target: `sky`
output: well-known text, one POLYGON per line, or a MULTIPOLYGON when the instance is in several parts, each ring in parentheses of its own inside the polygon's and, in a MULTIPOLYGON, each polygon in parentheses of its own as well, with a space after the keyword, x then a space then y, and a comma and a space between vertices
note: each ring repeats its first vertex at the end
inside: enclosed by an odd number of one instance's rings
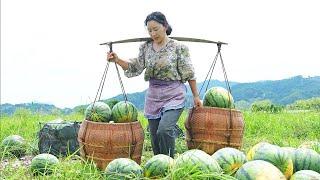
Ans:
MULTIPOLYGON (((154 11, 160 11, 166 15, 167 19, 173 30, 171 36, 189 37, 229 43, 223 46, 221 52, 229 81, 244 82, 252 82, 264 80, 277 80, 299 75, 307 76, 320 76, 320 55, 319 50, 320 34, 319 11, 320 1, 314 0, 268 0, 263 1, 249 0, 227 0, 223 1, 213 0, 192 1, 184 0, 111 0, 1 0, 1 104, 8 103, 14 104, 34 102, 41 103, 49 103, 61 108, 72 107, 83 104, 88 104, 94 100, 106 63, 106 54, 109 48, 98 45, 105 42, 148 36, 144 21, 147 15, 154 11)), ((198 82, 204 80, 217 51, 216 45, 190 42, 182 42, 189 47, 192 60, 196 73, 198 82)), ((121 89, 114 64, 111 64, 106 77, 101 99, 110 98, 121 93, 121 89)), ((145 90, 149 83, 144 81, 143 74, 133 78, 126 78, 120 70, 122 80, 127 93, 139 92, 145 90)), ((137 56, 140 43, 115 44, 113 49, 121 58, 126 60, 137 56)), ((213 79, 224 80, 220 60, 214 70, 213 79)))

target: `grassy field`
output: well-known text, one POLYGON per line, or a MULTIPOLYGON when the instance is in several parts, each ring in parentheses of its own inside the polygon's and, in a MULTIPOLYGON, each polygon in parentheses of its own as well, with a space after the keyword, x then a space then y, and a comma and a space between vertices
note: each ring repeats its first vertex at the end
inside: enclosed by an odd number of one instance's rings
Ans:
MULTIPOLYGON (((320 140, 320 112, 302 111, 300 112, 285 112, 273 114, 269 113, 262 113, 243 112, 245 123, 245 131, 241 150, 246 153, 252 146, 261 141, 266 141, 281 146, 286 146, 297 147, 305 141, 320 140)), ((29 145, 27 148, 27 159, 31 159, 33 155, 37 154, 37 133, 40 129, 40 123, 47 122, 59 118, 70 121, 83 121, 84 114, 75 114, 64 116, 57 114, 47 115, 37 114, 33 114, 25 110, 19 110, 12 116, 2 116, 0 120, 0 142, 7 136, 12 134, 16 134, 20 135, 26 139, 29 145)), ((83 163, 85 161, 81 157, 71 156, 62 160, 59 166, 51 176, 44 176, 39 179, 102 179, 103 177, 101 172, 95 168, 93 164, 89 162, 83 163)), ((36 179, 40 177, 33 177, 27 163, 23 163, 23 159, 9 158, 4 155, 3 149, 0 149, 0 156, 1 160, 0 171, 0 179, 4 178, 9 179, 36 179)), ((142 166, 152 155, 150 140, 147 131, 142 157, 142 166)), ((186 144, 184 138, 179 138, 176 143, 177 155, 187 150, 186 144)), ((184 131, 184 122, 188 112, 183 112, 178 124, 184 131)), ((147 120, 139 113, 139 119, 144 129, 147 127, 147 120)), ((169 179, 175 179, 174 172, 169 179)))

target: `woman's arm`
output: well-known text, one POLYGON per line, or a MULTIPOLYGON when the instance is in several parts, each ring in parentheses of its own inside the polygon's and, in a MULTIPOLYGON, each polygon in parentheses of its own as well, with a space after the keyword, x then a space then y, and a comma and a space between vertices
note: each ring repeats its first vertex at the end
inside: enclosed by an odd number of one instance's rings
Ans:
POLYGON ((199 96, 198 90, 197 89, 196 80, 189 80, 188 82, 190 86, 193 96, 194 102, 194 106, 197 107, 202 107, 202 104, 201 100, 199 96))
POLYGON ((110 52, 112 53, 108 52, 107 59, 109 62, 114 62, 119 65, 120 65, 123 70, 127 70, 129 65, 128 66, 128 62, 119 58, 116 53, 112 52, 110 52))

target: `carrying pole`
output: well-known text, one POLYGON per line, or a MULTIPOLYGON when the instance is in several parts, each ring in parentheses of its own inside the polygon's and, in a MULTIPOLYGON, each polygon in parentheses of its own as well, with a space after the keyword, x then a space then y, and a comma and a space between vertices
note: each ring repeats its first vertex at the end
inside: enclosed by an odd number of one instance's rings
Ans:
MULTIPOLYGON (((180 41, 194 42, 207 43, 218 44, 223 45, 227 45, 228 43, 218 41, 214 41, 203 39, 194 38, 182 37, 170 37, 168 38, 174 39, 180 41)), ((148 41, 152 41, 152 39, 148 37, 145 37, 141 38, 135 38, 122 40, 116 41, 112 41, 99 44, 101 45, 109 45, 122 43, 137 42, 148 41)))

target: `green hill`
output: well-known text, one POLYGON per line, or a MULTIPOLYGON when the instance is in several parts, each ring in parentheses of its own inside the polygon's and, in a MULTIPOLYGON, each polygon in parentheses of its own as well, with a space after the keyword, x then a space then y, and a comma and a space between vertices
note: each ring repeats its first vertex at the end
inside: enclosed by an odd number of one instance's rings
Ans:
MULTIPOLYGON (((305 78, 301 76, 297 76, 286 79, 273 81, 270 80, 254 82, 250 83, 246 83, 230 82, 231 91, 234 98, 236 102, 244 102, 251 103, 258 100, 268 99, 274 102, 272 103, 285 105, 293 103, 298 100, 307 99, 314 97, 320 97, 320 76, 310 77, 305 78)), ((88 105, 80 105, 72 109, 67 108, 63 109, 60 109, 52 105, 36 103, 32 103, 18 104, 14 105, 5 103, 7 104, 1 104, 1 113, 8 114, 12 114, 16 109, 21 108, 25 108, 30 110, 36 112, 50 113, 54 111, 59 111, 63 113, 69 113, 73 111, 85 108, 88 105)), ((127 94, 128 100, 136 105, 138 109, 142 110, 144 106, 144 99, 146 91, 127 94)), ((193 101, 191 91, 188 86, 186 107, 192 107, 193 101)), ((225 81, 212 80, 208 86, 208 88, 215 86, 220 86, 225 87, 225 81)), ((120 101, 124 99, 123 94, 118 95, 109 99, 115 99, 120 101)), ((200 96, 202 97, 208 84, 205 84, 201 92, 200 96)), ((204 82, 202 82, 197 84, 199 90, 200 90, 204 82)))

